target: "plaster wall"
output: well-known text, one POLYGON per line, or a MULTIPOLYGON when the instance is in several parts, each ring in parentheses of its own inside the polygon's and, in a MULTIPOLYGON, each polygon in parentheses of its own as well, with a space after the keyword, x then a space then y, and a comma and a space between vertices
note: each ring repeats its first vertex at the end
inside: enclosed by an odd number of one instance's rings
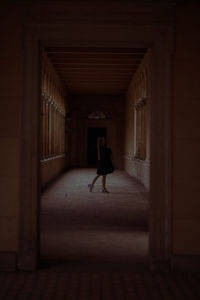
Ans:
POLYGON ((191 3, 178 6, 176 14, 176 44, 174 60, 174 91, 173 114, 173 189, 173 204, 172 208, 173 212, 173 253, 176 255, 195 255, 200 254, 200 196, 199 181, 200 183, 200 174, 199 170, 200 162, 200 104, 199 81, 200 77, 200 34, 200 21, 199 17, 200 5, 191 3))
POLYGON ((149 189, 150 181, 150 95, 149 91, 150 73, 149 69, 150 61, 150 49, 146 54, 140 66, 131 81, 128 89, 126 95, 125 123, 125 132, 124 155, 124 167, 127 172, 132 176, 133 176, 147 188, 149 189), (144 161, 135 157, 134 149, 136 145, 134 145, 135 141, 134 133, 134 112, 135 108, 134 107, 138 99, 136 99, 134 91, 134 86, 144 69, 146 69, 147 73, 147 91, 146 114, 146 157, 144 161))
POLYGON ((11 253, 17 252, 18 246, 18 234, 19 202, 20 166, 20 138, 20 123, 21 103, 22 91, 21 86, 22 64, 21 37, 21 33, 20 20, 17 11, 10 11, 9 14, 7 9, 1 9, 0 18, 1 22, 0 31, 1 36, 0 59, 0 86, 0 101, 1 105, 0 114, 0 251, 7 251, 11 253))

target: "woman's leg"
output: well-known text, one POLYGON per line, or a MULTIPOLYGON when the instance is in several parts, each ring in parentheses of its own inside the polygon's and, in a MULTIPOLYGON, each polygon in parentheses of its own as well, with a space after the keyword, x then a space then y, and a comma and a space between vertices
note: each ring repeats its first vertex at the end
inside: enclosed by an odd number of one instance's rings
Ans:
POLYGON ((92 187, 93 187, 96 181, 100 176, 101 175, 96 175, 92 182, 92 187))
POLYGON ((106 175, 103 175, 102 180, 102 192, 104 192, 109 193, 107 189, 106 188, 106 175))
POLYGON ((92 182, 93 183, 88 185, 88 186, 90 190, 91 193, 93 189, 93 187, 94 185, 97 179, 98 179, 100 175, 96 175, 92 182))
POLYGON ((106 175, 103 175, 102 180, 102 188, 105 189, 106 189, 106 175))

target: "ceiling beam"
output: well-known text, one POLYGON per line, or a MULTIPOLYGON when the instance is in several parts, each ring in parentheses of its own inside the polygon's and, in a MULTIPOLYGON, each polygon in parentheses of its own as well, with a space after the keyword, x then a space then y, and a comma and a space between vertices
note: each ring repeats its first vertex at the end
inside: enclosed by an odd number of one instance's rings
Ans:
POLYGON ((94 71, 98 72, 99 70, 104 71, 134 71, 132 72, 136 71, 137 67, 133 68, 130 66, 122 66, 120 67, 116 65, 116 66, 113 65, 112 67, 100 66, 98 66, 98 69, 96 66, 82 67, 79 66, 75 67, 57 67, 56 70, 61 72, 65 71, 69 71, 69 72, 73 70, 80 71, 82 70, 86 72, 94 71))
POLYGON ((83 59, 94 58, 110 58, 110 59, 114 58, 118 59, 127 57, 125 58, 129 59, 127 58, 136 59, 143 59, 144 55, 145 54, 140 53, 140 54, 129 53, 123 54, 125 53, 97 53, 99 54, 93 53, 64 53, 54 54, 48 53, 48 57, 51 59, 58 58, 66 59, 64 58, 79 58, 83 59))
POLYGON ((139 65, 141 61, 142 60, 133 58, 133 59, 125 57, 123 58, 117 58, 99 57, 94 58, 96 57, 90 58, 92 57, 82 59, 82 58, 69 58, 52 57, 51 60, 53 64, 57 64, 74 63, 82 63, 84 60, 84 63, 103 63, 107 63, 107 61, 111 63, 119 64, 124 63, 135 64, 139 65))
POLYGON ((97 53, 103 53, 108 54, 106 53, 119 54, 128 54, 137 53, 135 54, 142 53, 146 53, 147 49, 148 48, 113 48, 99 47, 101 48, 95 47, 84 47, 79 48, 75 47, 45 47, 46 52, 51 53, 79 53, 77 54, 84 53, 90 54, 97 53))

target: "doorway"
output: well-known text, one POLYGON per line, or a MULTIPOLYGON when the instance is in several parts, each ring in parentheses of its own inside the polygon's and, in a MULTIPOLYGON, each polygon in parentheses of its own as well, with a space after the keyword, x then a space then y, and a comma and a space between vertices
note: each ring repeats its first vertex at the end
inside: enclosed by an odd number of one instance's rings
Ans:
MULTIPOLYGON (((97 35, 93 36, 92 34, 100 29, 96 23, 93 30, 88 33, 87 40, 83 40, 77 36, 74 40, 74 24, 70 25, 63 22, 59 27, 50 23, 44 25, 34 24, 25 26, 24 46, 23 99, 22 103, 23 109, 22 117, 23 123, 22 129, 21 158, 21 167, 20 210, 18 268, 21 270, 32 270, 36 269, 38 260, 39 240, 39 231, 38 216, 40 212, 40 187, 39 148, 40 104, 38 100, 39 90, 39 82, 38 78, 39 70, 39 53, 38 48, 41 41, 55 41, 54 44, 65 40, 67 45, 73 47, 82 45, 89 46, 94 45, 94 41, 101 47, 134 47, 152 45, 152 54, 151 67, 152 65, 151 90, 152 105, 151 108, 151 145, 151 161, 150 208, 150 219, 149 260, 151 263, 168 262, 171 254, 171 232, 170 228, 171 224, 171 151, 171 96, 172 88, 171 84, 172 68, 171 59, 173 40, 173 32, 169 30, 170 24, 164 28, 158 26, 155 31, 144 30, 144 25, 135 27, 134 25, 125 27, 121 26, 116 27, 111 22, 112 30, 108 31, 108 39, 96 41, 97 35), (158 36, 159 28, 162 28, 162 35, 158 36), (112 34, 113 31, 117 32, 117 36, 112 34), (127 30, 131 30, 130 36, 127 30), (69 34, 73 33, 73 39, 69 34)), ((85 33, 87 29, 83 26, 78 29, 84 30, 85 33)))
POLYGON ((106 140, 107 136, 107 129, 105 128, 88 128, 88 166, 91 167, 95 167, 97 162, 97 141, 98 137, 104 137, 106 140))

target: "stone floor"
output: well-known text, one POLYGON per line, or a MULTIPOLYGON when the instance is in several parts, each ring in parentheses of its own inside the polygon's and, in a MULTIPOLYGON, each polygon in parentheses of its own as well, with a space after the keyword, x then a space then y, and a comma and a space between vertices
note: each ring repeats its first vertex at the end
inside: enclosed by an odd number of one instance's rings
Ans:
POLYGON ((45 190, 42 197, 41 232, 41 256, 42 260, 54 260, 58 259, 76 263, 113 261, 120 262, 139 262, 148 263, 148 192, 139 184, 123 172, 117 170, 112 174, 108 175, 107 182, 107 187, 110 192, 109 194, 101 193, 101 178, 99 178, 92 193, 89 192, 88 186, 95 174, 95 169, 77 169, 67 172, 45 190))
POLYGON ((0 300, 129 300, 173 300, 196 300, 200 299, 200 272, 185 271, 181 272, 151 272, 148 267, 148 195, 146 190, 140 185, 122 172, 117 171, 108 177, 108 188, 111 194, 101 194, 100 189, 100 181, 96 186, 94 192, 88 193, 87 184, 93 179, 94 169, 80 169, 71 171, 63 175, 43 192, 42 203, 41 226, 41 264, 37 272, 0 272, 0 300))

